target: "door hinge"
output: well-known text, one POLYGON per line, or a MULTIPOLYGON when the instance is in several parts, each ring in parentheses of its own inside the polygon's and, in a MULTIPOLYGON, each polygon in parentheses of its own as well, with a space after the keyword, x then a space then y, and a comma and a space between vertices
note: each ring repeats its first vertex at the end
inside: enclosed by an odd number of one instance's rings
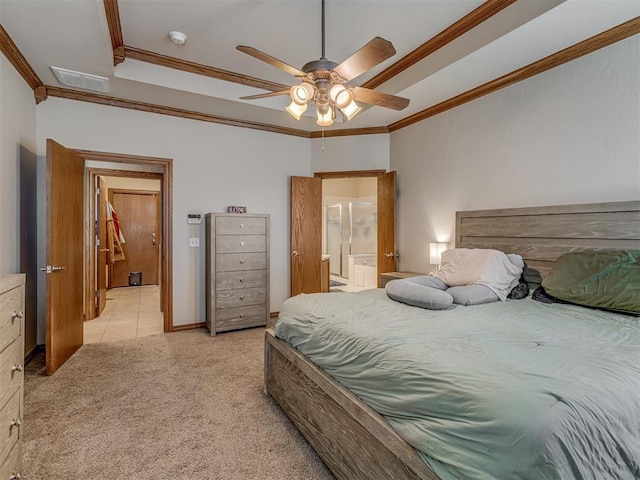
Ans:
POLYGON ((100 240, 99 238, 96 238, 96 246, 99 247, 101 245, 100 240))
POLYGON ((100 188, 98 187, 96 187, 94 191, 95 195, 99 195, 100 193, 100 188))
POLYGON ((100 296, 100 291, 98 290, 97 289, 94 293, 94 297, 99 298, 100 296))

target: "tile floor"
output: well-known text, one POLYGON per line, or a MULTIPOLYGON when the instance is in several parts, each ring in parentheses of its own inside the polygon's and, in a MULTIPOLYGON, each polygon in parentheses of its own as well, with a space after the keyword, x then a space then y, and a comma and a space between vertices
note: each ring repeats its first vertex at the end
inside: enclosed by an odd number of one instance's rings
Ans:
POLYGON ((163 333, 163 314, 160 310, 160 302, 159 287, 154 285, 147 286, 115 288, 107 291, 107 303, 101 315, 84 323, 84 344, 115 341, 163 333))

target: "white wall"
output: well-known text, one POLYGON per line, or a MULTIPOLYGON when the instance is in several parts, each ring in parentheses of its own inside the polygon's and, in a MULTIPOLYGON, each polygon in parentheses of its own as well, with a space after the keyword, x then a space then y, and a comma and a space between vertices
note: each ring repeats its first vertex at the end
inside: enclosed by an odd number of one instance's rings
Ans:
POLYGON ((52 98, 37 106, 38 138, 38 154, 45 155, 45 138, 51 138, 68 147, 167 158, 173 159, 173 301, 175 326, 205 321, 205 286, 204 248, 188 248, 188 237, 199 236, 204 246, 204 223, 200 226, 187 225, 187 214, 226 211, 227 205, 245 205, 249 213, 271 213, 271 310, 278 311, 281 303, 289 295, 289 194, 288 177, 292 175, 310 176, 309 140, 301 138, 166 116, 52 98))
POLYGON ((311 172, 351 171, 358 170, 389 170, 390 134, 372 135, 333 137, 323 139, 312 139, 310 142, 311 172), (325 151, 321 150, 324 142, 325 151))
POLYGON ((4 56, 0 54, 0 243, 0 273, 16 273, 20 271, 20 227, 19 223, 20 195, 20 180, 19 175, 20 169, 21 147, 33 153, 36 151, 36 120, 34 95, 31 89, 4 56))
POLYGON ((393 133, 391 137, 391 167, 398 172, 400 269, 422 272, 429 271, 428 242, 454 240, 455 212, 461 210, 634 200, 640 199, 640 36, 635 36, 522 82, 393 133))

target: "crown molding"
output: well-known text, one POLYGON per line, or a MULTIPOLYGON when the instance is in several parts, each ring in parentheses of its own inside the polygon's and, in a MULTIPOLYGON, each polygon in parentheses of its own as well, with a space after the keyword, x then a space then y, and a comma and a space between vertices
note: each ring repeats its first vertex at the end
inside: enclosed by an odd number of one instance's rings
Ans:
POLYGON ((125 56, 124 43, 119 13, 118 0, 103 0, 105 11, 113 52, 113 61, 115 66, 121 63, 125 60, 125 56))
POLYGON ((517 0, 488 0, 468 14, 463 17, 393 64, 370 79, 361 86, 372 90, 383 84, 420 61, 484 22, 515 2, 517 0))
MULTIPOLYGON (((640 16, 624 23, 489 82, 386 126, 312 132, 193 111, 69 89, 44 85, 10 37, 4 28, 0 24, 0 50, 32 89, 37 103, 45 100, 48 96, 118 107, 220 124, 254 129, 304 138, 325 138, 345 136, 391 133, 516 83, 640 33, 640 16)), ((117 5, 116 0, 105 0, 105 7, 108 3, 117 5)))
POLYGON ((0 50, 5 56, 34 92, 36 103, 46 100, 46 90, 43 90, 44 85, 26 59, 20 51, 4 28, 0 24, 0 50))
POLYGON ((390 133, 389 127, 381 126, 379 127, 367 127, 350 129, 332 130, 318 131, 314 131, 310 133, 310 138, 325 138, 347 136, 361 135, 380 134, 386 134, 390 133))
POLYGON ((640 16, 626 22, 530 64, 477 87, 388 125, 389 131, 393 132, 471 101, 549 70, 632 36, 640 33, 640 16))
POLYGON ((276 92, 290 89, 291 86, 268 81, 253 77, 181 59, 160 54, 129 46, 124 46, 125 57, 169 68, 231 82, 276 92))
POLYGON ((310 132, 302 130, 237 119, 160 105, 147 103, 100 94, 93 93, 58 87, 47 86, 46 91, 48 96, 110 106, 189 119, 258 130, 306 138, 311 138, 310 132))

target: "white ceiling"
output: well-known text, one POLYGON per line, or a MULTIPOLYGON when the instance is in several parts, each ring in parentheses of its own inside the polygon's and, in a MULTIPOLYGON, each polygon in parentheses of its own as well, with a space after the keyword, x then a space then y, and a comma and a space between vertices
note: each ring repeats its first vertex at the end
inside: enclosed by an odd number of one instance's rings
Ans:
MULTIPOLYGON (((255 101, 241 101, 237 97, 265 92, 254 88, 127 59, 115 69, 103 0, 0 0, 0 22, 45 85, 60 86, 49 67, 55 66, 110 78, 112 96, 233 118, 311 131, 319 130, 310 116, 297 122, 284 111, 288 97, 277 97, 255 101)), ((409 107, 400 112, 380 107, 367 108, 347 124, 335 124, 331 129, 385 126, 542 58, 640 15, 640 0, 519 0, 495 16, 382 85, 377 89, 411 99, 409 107)), ((296 80, 284 72, 236 50, 237 45, 252 46, 298 68, 321 55, 321 0, 118 0, 124 45, 288 85, 296 80), (185 45, 177 46, 167 37, 170 30, 179 30, 189 37, 185 45)), ((339 63, 375 36, 380 36, 392 42, 396 49, 396 55, 350 83, 357 86, 391 65, 482 4, 481 0, 326 0, 326 57, 339 63)))

